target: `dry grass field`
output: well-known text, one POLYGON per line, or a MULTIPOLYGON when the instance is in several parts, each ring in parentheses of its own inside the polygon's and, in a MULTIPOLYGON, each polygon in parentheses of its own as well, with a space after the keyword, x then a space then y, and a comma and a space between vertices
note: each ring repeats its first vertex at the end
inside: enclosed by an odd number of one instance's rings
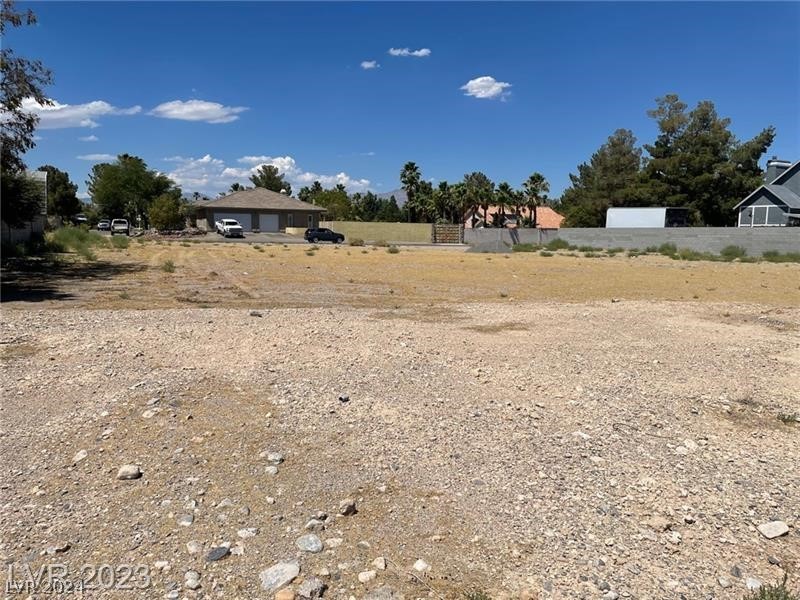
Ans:
POLYGON ((789 589, 800 586, 800 393, 800 266, 791 264, 679 262, 660 256, 584 258, 565 256, 475 254, 453 249, 308 246, 133 242, 124 250, 98 249, 95 263, 69 259, 25 273, 4 272, 0 351, 0 465, 0 560, 12 567, 0 575, 5 594, 30 570, 65 564, 74 577, 84 565, 143 566, 132 590, 111 579, 85 594, 86 598, 312 600, 325 585, 325 600, 536 599, 744 600, 749 590, 788 578, 789 589), (267 570, 284 560, 300 571, 281 588, 265 586, 267 570), (777 521, 782 535, 769 539, 757 527, 777 521), (141 469, 138 479, 117 478, 123 464, 141 469), (353 515, 340 515, 340 503, 349 497, 358 507, 353 515), (307 534, 317 536, 322 551, 309 551, 307 534))
POLYGON ((742 302, 774 306, 800 305, 800 267, 796 264, 684 262, 658 256, 582 258, 557 254, 549 258, 533 254, 475 254, 459 250, 404 246, 398 254, 389 254, 386 248, 319 245, 315 251, 304 245, 253 245, 178 242, 131 244, 127 250, 98 250, 99 262, 67 268, 44 277, 38 274, 5 280, 9 297, 17 298, 17 291, 39 290, 43 305, 95 308, 252 307, 338 307, 421 308, 479 302, 589 302, 615 299, 705 302, 742 302), (167 262, 174 264, 174 270, 163 270, 167 262), (51 297, 59 301, 48 304, 51 297))

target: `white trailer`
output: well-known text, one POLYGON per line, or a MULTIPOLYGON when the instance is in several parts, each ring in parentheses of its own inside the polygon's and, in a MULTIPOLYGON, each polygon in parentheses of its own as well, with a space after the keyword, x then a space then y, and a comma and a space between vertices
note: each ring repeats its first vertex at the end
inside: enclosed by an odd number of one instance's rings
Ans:
POLYGON ((607 209, 606 228, 650 228, 683 227, 688 226, 688 209, 682 208, 658 207, 616 207, 607 209))

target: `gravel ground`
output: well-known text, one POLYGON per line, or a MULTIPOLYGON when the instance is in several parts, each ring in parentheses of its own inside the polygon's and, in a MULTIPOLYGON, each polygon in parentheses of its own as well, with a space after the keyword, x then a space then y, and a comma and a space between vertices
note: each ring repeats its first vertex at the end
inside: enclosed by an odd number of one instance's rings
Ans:
POLYGON ((59 562, 76 572, 83 565, 146 565, 151 587, 144 590, 99 589, 86 593, 90 598, 272 598, 259 574, 282 560, 298 559, 301 575, 277 596, 283 600, 316 584, 315 575, 328 586, 325 598, 460 597, 465 590, 484 589, 494 598, 742 598, 749 584, 778 582, 800 559, 800 424, 782 424, 777 413, 799 413, 800 311, 740 305, 620 301, 584 303, 470 304, 439 314, 412 310, 328 309, 181 309, 133 311, 11 309, 2 318, 2 459, 6 476, 0 486, 0 556, 17 571, 59 562), (755 527, 778 519, 788 525, 788 534, 768 540, 755 527), (311 532, 324 543, 322 552, 300 551, 295 541, 311 532), (123 465, 139 466, 141 478, 117 479, 123 465), (355 500, 357 513, 341 516, 340 502, 355 500))

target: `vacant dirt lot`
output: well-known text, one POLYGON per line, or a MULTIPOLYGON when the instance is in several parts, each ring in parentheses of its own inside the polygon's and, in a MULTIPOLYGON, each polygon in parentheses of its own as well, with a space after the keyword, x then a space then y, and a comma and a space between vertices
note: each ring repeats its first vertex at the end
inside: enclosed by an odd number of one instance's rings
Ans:
POLYGON ((121 590, 119 575, 86 598, 272 598, 259 574, 281 560, 298 560, 300 575, 288 587, 297 593, 317 577, 327 585, 326 598, 457 598, 467 590, 485 590, 493 598, 742 599, 749 585, 776 582, 788 571, 794 588, 800 563, 800 424, 777 420, 800 411, 800 269, 797 265, 684 263, 658 257, 589 258, 487 255, 425 249, 321 248, 311 257, 304 247, 131 244, 127 251, 99 253, 99 263, 66 265, 37 275, 4 274, 0 391, 3 480, 0 484, 0 557, 14 568, 0 582, 20 583, 25 568, 65 563, 76 580, 83 565, 147 565, 148 589, 121 590), (789 533, 769 540, 755 528, 770 521, 786 522, 789 533), (322 552, 303 552, 295 542, 308 532, 320 537, 322 552), (117 479, 123 464, 141 468, 139 479, 117 479), (339 515, 341 500, 355 499, 357 514, 339 515), (221 546, 232 553, 212 562, 208 554, 221 546), (419 558, 430 568, 415 571, 419 558))

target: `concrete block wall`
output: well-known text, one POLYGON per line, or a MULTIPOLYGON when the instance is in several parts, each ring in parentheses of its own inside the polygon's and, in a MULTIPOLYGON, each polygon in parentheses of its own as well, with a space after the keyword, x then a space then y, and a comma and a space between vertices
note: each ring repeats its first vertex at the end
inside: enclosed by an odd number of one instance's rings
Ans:
MULTIPOLYGON (((759 256, 766 251, 800 252, 800 227, 742 228, 620 228, 616 229, 594 228, 569 228, 546 230, 518 229, 519 243, 546 243, 558 237, 575 246, 591 246, 605 249, 619 247, 627 249, 636 248, 642 250, 648 247, 671 243, 678 247, 717 254, 727 246, 733 245, 743 247, 749 256, 759 256)), ((508 230, 487 228, 465 231, 465 242, 471 245, 512 244, 511 236, 508 230)))

